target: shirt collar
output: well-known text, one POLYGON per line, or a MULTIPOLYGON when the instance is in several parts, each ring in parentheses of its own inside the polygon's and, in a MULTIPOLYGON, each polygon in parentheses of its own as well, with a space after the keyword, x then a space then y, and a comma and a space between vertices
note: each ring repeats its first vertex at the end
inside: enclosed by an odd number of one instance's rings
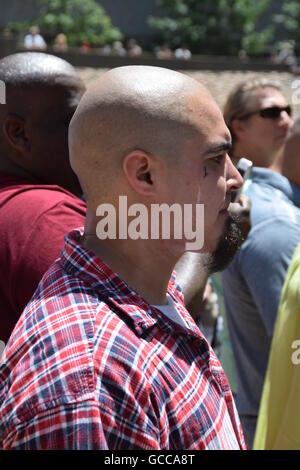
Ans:
POLYGON ((83 228, 71 231, 65 238, 65 244, 61 254, 61 261, 63 269, 70 274, 77 276, 91 287, 97 295, 99 299, 105 302, 120 313, 129 317, 137 334, 142 335, 144 331, 158 324, 166 330, 179 331, 192 337, 203 338, 203 337, 197 326, 184 306, 183 295, 180 288, 175 281, 175 273, 173 273, 168 286, 168 293, 172 298, 179 313, 183 318, 187 327, 187 329, 173 321, 171 327, 169 321, 165 321, 166 317, 159 311, 148 303, 137 293, 132 289, 98 257, 93 252, 86 248, 81 243, 81 238, 83 234, 83 228))
POLYGON ((292 203, 298 207, 300 207, 300 188, 294 184, 286 177, 272 170, 265 168, 257 167, 253 167, 251 174, 251 183, 265 184, 271 186, 276 189, 280 190, 292 203))

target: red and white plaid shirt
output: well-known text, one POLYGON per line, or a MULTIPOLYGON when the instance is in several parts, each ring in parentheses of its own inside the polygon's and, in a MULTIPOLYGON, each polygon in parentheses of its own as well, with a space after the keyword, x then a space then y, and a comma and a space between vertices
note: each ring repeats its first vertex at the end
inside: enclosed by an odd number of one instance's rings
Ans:
POLYGON ((239 420, 227 380, 216 356, 183 305, 182 293, 171 278, 168 291, 178 312, 187 324, 186 328, 172 321, 161 312, 147 303, 98 258, 80 244, 81 231, 75 230, 67 236, 61 259, 55 262, 46 274, 15 328, 2 357, 0 369, 0 447, 6 449, 184 449, 244 449, 245 445, 239 420))

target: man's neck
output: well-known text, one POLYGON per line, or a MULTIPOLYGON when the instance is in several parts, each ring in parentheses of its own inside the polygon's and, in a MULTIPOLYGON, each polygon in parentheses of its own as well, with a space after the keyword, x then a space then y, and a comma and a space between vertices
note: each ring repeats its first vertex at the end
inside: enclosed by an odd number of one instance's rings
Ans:
POLYGON ((278 173, 282 174, 283 170, 284 149, 282 149, 277 155, 274 160, 272 164, 269 168, 270 169, 278 173))
POLYGON ((14 177, 23 179, 32 182, 33 184, 37 184, 38 182, 37 181, 32 174, 31 174, 26 170, 16 165, 7 158, 4 158, 1 154, 0 161, 0 170, 1 172, 6 173, 13 176, 14 177))
POLYGON ((166 304, 166 296, 169 280, 177 260, 178 259, 167 254, 166 251, 160 244, 160 240, 99 240, 95 234, 88 235, 87 229, 83 238, 83 245, 90 250, 110 267, 123 280, 133 289, 143 297, 149 304, 156 305, 161 305, 166 304))
POLYGON ((248 151, 244 149, 241 145, 237 144, 234 149, 234 154, 232 159, 237 162, 239 158, 244 157, 252 161, 254 166, 265 168, 267 168, 273 171, 280 173, 282 172, 282 167, 283 149, 276 154, 273 158, 269 157, 268 159, 264 159, 257 155, 253 155, 248 151))

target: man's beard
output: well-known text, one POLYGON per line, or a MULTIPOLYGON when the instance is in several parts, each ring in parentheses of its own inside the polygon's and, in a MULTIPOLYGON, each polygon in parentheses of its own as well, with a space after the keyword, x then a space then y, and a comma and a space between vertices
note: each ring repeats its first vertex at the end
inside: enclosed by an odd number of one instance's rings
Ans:
POLYGON ((243 241, 241 233, 239 226, 233 218, 229 215, 226 221, 225 225, 224 230, 218 243, 216 250, 208 255, 207 256, 204 262, 204 266, 207 273, 210 274, 224 270, 230 263, 240 246, 243 241))

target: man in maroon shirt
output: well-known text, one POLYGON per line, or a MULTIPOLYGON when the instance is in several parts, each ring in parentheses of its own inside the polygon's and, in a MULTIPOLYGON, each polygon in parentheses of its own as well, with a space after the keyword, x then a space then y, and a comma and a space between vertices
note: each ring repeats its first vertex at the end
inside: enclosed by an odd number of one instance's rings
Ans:
POLYGON ((6 85, 6 104, 0 105, 0 256, 1 263, 0 278, 0 347, 7 341, 19 316, 32 295, 45 271, 60 254, 63 244, 64 235, 73 228, 83 225, 85 213, 85 205, 79 198, 82 192, 78 181, 69 164, 67 136, 69 122, 85 89, 84 85, 72 66, 63 60, 47 54, 26 52, 9 56, 0 61, 0 78, 6 85))

